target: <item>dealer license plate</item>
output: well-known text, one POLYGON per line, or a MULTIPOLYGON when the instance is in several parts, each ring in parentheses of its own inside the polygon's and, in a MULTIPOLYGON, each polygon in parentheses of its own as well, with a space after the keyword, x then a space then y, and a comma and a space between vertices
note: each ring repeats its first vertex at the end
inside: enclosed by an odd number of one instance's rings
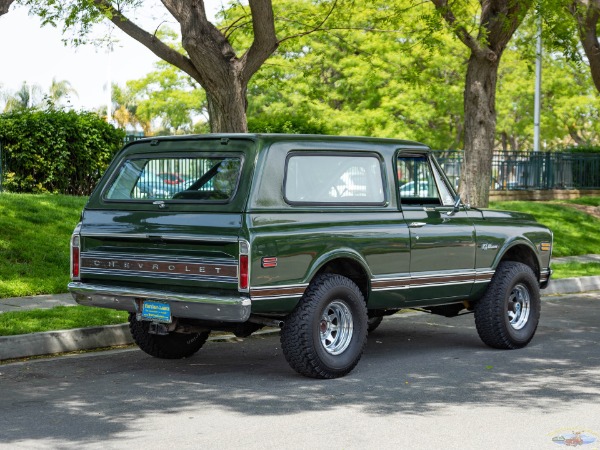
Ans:
POLYGON ((158 322, 169 323, 171 322, 171 315, 170 304, 161 302, 147 300, 143 302, 142 309, 142 319, 150 320, 158 322))

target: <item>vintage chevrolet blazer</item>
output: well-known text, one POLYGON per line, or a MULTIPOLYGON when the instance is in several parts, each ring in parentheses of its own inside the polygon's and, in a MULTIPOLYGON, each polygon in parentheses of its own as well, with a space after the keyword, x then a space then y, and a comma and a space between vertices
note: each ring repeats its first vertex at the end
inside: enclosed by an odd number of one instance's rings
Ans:
POLYGON ((425 144, 388 139, 321 136, 231 134, 142 139, 126 146, 116 157, 87 203, 71 241, 71 279, 69 289, 80 304, 130 311, 130 331, 142 351, 159 358, 188 358, 202 347, 211 330, 227 330, 244 337, 264 326, 279 326, 284 356, 296 372, 319 379, 346 375, 359 362, 369 333, 379 325, 382 317, 408 307, 452 317, 462 312, 474 312, 476 328, 483 342, 495 348, 513 349, 525 346, 534 336, 540 314, 540 290, 548 284, 553 234, 527 214, 471 208, 463 202, 425 144))

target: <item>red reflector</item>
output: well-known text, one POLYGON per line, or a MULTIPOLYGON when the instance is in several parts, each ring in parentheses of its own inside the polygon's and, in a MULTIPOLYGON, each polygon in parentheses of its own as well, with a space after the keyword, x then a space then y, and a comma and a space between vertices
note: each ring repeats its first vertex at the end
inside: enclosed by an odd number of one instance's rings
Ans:
POLYGON ((261 263, 263 268, 270 268, 277 267, 277 257, 263 257, 262 259, 262 263, 261 263))
POLYGON ((239 288, 243 290, 248 289, 249 285, 249 260, 248 255, 240 255, 239 260, 239 288))
POLYGON ((80 251, 79 247, 73 247, 72 250, 72 277, 77 278, 79 277, 80 267, 80 251))

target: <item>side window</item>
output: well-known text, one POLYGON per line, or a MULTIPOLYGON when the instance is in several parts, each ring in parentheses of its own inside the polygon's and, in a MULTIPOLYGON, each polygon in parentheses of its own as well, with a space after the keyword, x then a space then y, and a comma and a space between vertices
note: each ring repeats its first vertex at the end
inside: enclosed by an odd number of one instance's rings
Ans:
POLYGON ((346 154, 334 155, 293 154, 287 160, 286 174, 284 190, 286 201, 293 203, 366 204, 383 204, 385 199, 383 187, 381 164, 377 157, 369 155, 350 155, 346 154))
POLYGON ((399 156, 397 159, 397 165, 396 170, 399 182, 399 193, 400 199, 402 204, 433 205, 450 205, 453 203, 452 196, 449 189, 447 188, 440 175, 431 165, 426 156, 399 156))

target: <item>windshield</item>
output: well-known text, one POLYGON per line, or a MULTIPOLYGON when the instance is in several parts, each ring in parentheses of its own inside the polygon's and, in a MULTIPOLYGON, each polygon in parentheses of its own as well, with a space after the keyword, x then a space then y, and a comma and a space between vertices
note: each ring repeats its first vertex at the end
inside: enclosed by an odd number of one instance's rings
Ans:
POLYGON ((240 173, 241 161, 240 157, 222 156, 208 156, 204 157, 188 157, 182 158, 162 157, 133 158, 124 160, 118 170, 118 174, 113 180, 105 194, 105 200, 186 200, 220 202, 228 202, 234 195, 237 187, 240 173))

